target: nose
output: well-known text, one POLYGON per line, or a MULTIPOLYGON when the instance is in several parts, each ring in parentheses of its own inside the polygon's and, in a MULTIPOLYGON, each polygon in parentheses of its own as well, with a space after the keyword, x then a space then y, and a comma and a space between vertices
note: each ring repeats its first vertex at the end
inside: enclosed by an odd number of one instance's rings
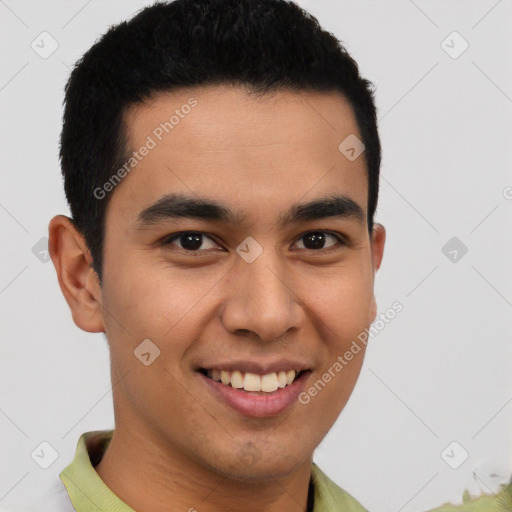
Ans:
POLYGON ((249 336, 261 341, 269 342, 282 337, 289 332, 299 330, 304 320, 304 310, 301 305, 297 287, 276 255, 271 254, 272 251, 264 251, 254 262, 248 263, 241 259, 236 263, 225 282, 226 298, 223 305, 222 316, 222 321, 226 329, 233 334, 249 336))

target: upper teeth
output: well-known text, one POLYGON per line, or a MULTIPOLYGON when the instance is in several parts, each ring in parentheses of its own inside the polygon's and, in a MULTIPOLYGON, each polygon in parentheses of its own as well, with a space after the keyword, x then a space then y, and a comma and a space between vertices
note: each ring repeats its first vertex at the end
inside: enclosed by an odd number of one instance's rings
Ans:
POLYGON ((230 385, 235 388, 243 389, 247 391, 256 391, 271 392, 275 391, 279 388, 283 388, 293 382, 298 372, 294 370, 274 372, 262 375, 255 374, 250 372, 230 371, 208 370, 206 375, 216 381, 220 381, 225 385, 230 385))

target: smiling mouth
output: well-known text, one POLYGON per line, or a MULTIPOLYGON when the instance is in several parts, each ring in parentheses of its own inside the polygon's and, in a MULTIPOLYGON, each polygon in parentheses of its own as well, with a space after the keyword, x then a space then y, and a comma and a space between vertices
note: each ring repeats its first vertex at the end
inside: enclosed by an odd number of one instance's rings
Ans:
POLYGON ((286 388, 299 378, 303 371, 299 371, 291 370, 267 373, 262 375, 248 372, 235 371, 215 370, 200 368, 199 372, 209 378, 226 386, 250 392, 272 393, 280 389, 286 388))

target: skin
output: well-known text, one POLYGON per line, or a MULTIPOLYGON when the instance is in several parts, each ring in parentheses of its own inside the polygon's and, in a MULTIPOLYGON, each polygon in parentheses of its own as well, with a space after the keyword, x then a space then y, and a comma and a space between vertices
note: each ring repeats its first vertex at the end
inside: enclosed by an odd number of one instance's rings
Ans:
POLYGON ((61 287, 77 326, 88 332, 105 332, 110 348, 116 430, 111 443, 96 471, 112 491, 134 509, 148 511, 197 509, 202 512, 234 510, 259 511, 305 511, 313 452, 337 419, 354 389, 363 361, 364 349, 306 406, 297 401, 282 414, 265 418, 246 417, 217 399, 195 372, 199 363, 291 357, 306 361, 311 371, 305 390, 325 372, 375 318, 374 278, 383 258, 385 228, 377 223, 369 234, 366 218, 336 217, 279 226, 279 216, 293 205, 336 194, 348 196, 367 212, 367 182, 364 155, 350 162, 337 147, 350 134, 360 135, 349 103, 338 93, 280 92, 257 99, 238 87, 211 86, 160 94, 125 113, 131 149, 138 149, 155 128, 192 96, 198 103, 110 194, 107 211, 102 285, 91 267, 91 257, 84 240, 64 215, 53 218, 49 227, 51 254, 61 287), (240 225, 173 217, 146 227, 137 223, 138 214, 166 194, 177 192, 216 200, 245 216, 240 225), (179 239, 165 246, 158 243, 167 235, 188 230, 205 232, 209 237, 196 255, 181 248, 179 239), (345 235, 347 245, 327 236, 324 249, 307 249, 303 236, 311 231, 327 231, 345 235), (152 340, 162 353, 149 367, 142 364, 132 353, 144 338, 152 340), (263 253, 250 265, 234 250, 249 235, 263 247, 263 253), (253 465, 239 455, 250 442, 259 459, 253 465))

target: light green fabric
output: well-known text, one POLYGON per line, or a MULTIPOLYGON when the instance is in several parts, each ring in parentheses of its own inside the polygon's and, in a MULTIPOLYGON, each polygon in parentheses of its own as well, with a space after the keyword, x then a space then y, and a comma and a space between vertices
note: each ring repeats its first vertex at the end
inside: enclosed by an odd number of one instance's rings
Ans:
MULTIPOLYGON (((90 456, 96 461, 100 460, 112 437, 113 431, 103 431, 87 432, 80 437, 73 462, 60 473, 60 478, 65 486, 73 505, 77 512, 96 512, 100 511, 117 512, 136 512, 119 499, 106 485, 100 478, 96 472, 91 461, 90 456)), ((315 490, 314 497, 314 512, 367 512, 364 508, 353 498, 334 483, 313 463, 312 468, 312 476, 315 490)))
POLYGON ((72 503, 77 512, 96 512, 100 511, 117 512, 136 512, 124 503, 109 489, 96 472, 89 457, 86 442, 96 445, 99 451, 104 452, 113 435, 113 431, 95 431, 84 433, 79 439, 74 460, 60 474, 60 478, 66 488, 72 503))
POLYGON ((463 504, 458 506, 449 504, 446 504, 439 508, 434 509, 428 512, 512 512, 512 479, 507 485, 503 485, 500 491, 495 495, 485 495, 477 498, 471 499, 467 493, 464 494, 463 499, 463 504))
POLYGON ((354 498, 334 483, 313 463, 312 468, 312 476, 315 489, 314 498, 314 507, 313 512, 367 512, 367 509, 363 508, 354 498))

